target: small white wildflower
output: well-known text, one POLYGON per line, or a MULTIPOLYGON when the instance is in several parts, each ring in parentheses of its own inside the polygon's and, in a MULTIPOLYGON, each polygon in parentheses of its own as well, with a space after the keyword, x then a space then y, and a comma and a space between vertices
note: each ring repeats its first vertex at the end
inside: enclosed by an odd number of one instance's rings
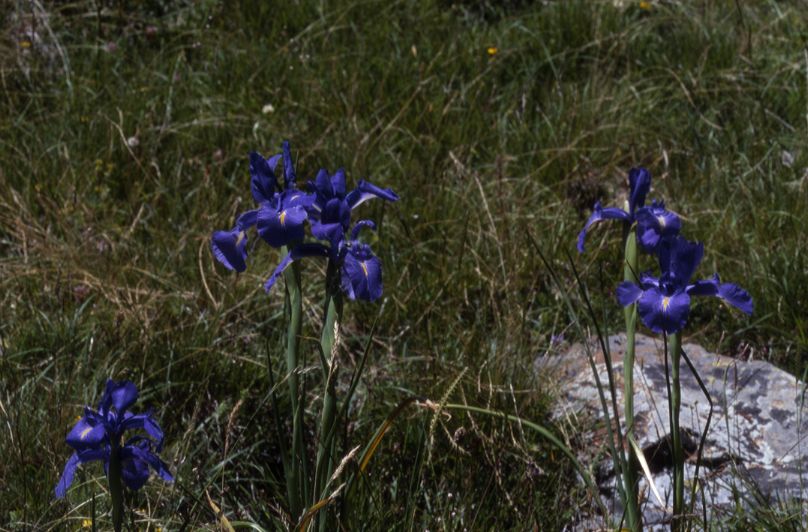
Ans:
POLYGON ((795 161, 795 157, 792 152, 785 150, 781 150, 781 162, 785 167, 791 168, 795 161))

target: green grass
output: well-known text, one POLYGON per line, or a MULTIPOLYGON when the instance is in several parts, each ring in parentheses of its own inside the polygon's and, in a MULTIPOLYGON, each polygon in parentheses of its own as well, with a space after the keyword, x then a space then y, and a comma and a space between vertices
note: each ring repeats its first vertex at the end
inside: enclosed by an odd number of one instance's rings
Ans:
MULTIPOLYGON (((566 256, 594 200, 621 204, 628 167, 643 163, 654 173, 654 193, 687 219, 687 236, 704 241, 708 253, 700 271, 743 284, 755 297, 756 313, 751 320, 706 301, 693 313, 688 335, 722 353, 768 359, 800 376, 808 369, 808 259, 808 173, 807 22, 800 2, 758 2, 739 10, 736 2, 655 3, 646 11, 636 2, 509 2, 500 7, 442 1, 287 2, 272 9, 251 3, 130 1, 125 10, 83 1, 45 6, 46 14, 19 0, 0 9, 4 26, 0 50, 0 442, 4 529, 77 528, 90 514, 93 493, 99 517, 107 508, 100 467, 86 467, 65 502, 52 500, 52 489, 70 452, 63 439, 84 404, 94 404, 107 376, 131 378, 168 433, 164 455, 179 479, 172 488, 155 481, 133 498, 142 527, 216 527, 205 492, 232 519, 280 527, 281 464, 268 399, 267 354, 277 375, 282 368, 284 328, 281 296, 267 296, 260 286, 280 257, 266 246, 255 249, 248 272, 236 277, 215 264, 207 247, 211 230, 230 226, 236 213, 250 205, 246 155, 251 149, 271 153, 290 138, 301 176, 344 165, 353 183, 362 176, 395 189, 403 199, 395 205, 367 204, 362 213, 383 223, 374 247, 384 261, 385 299, 381 305, 357 304, 347 306, 345 364, 352 368, 378 314, 379 321, 370 360, 344 433, 345 451, 366 441, 399 402, 414 393, 437 401, 464 369, 451 401, 500 409, 548 426, 549 399, 531 369, 555 333, 575 337, 561 298, 525 235, 530 230, 563 277, 573 282, 566 256), (26 49, 26 26, 41 36, 26 49)), ((348 528, 455 529, 559 528, 592 504, 564 457, 546 442, 501 420, 455 413, 430 435, 431 414, 415 407, 403 413, 369 466, 370 475, 340 514, 348 528)), ((591 234, 586 255, 575 259, 612 331, 622 324, 611 290, 620 276, 619 229, 602 227, 591 234)), ((313 260, 304 266, 307 361, 314 366, 320 314, 322 266, 313 260)), ((306 414, 312 428, 317 407, 306 414)))

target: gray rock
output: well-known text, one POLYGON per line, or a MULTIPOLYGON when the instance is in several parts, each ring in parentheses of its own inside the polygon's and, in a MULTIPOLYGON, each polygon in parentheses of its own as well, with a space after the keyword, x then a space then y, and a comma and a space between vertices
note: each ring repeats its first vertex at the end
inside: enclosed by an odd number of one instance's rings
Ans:
MULTIPOLYGON (((808 412, 804 408, 806 386, 791 375, 764 361, 742 361, 710 353, 700 346, 688 343, 682 347, 704 383, 712 402, 712 412, 700 463, 696 512, 700 517, 704 512, 713 523, 734 512, 738 503, 747 506, 795 500, 805 501, 808 496, 808 412)), ((664 509, 651 492, 646 477, 640 472, 644 522, 651 528, 661 527, 670 520, 672 503, 669 440, 670 430, 663 340, 637 334, 634 372, 635 436, 651 469, 653 481, 664 503, 664 509)), ((616 493, 613 466, 607 452, 607 433, 596 383, 583 345, 576 344, 563 355, 544 357, 536 361, 536 371, 557 387, 554 414, 587 429, 579 435, 586 443, 579 453, 583 464, 597 464, 595 473, 605 501, 618 520, 623 513, 616 493)), ((686 470, 686 492, 694 477, 698 445, 707 425, 711 405, 693 373, 683 360, 681 364, 682 407, 680 421, 687 459, 686 470)), ((624 334, 609 338, 621 427, 625 434, 622 407, 624 334)), ((593 343, 588 349, 594 357, 599 378, 604 388, 613 421, 605 360, 600 348, 593 343)), ((808 508, 803 502, 803 517, 808 508)))

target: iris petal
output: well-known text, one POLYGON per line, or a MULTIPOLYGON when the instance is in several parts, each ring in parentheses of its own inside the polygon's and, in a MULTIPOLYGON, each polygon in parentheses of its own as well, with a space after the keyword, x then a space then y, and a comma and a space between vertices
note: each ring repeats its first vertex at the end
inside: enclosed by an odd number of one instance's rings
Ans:
POLYGON ((75 425, 67 436, 66 441, 71 447, 78 451, 87 449, 96 448, 106 439, 107 433, 105 425, 83 416, 75 425))
POLYGON ((577 248, 580 254, 584 252, 584 244, 587 232, 591 226, 600 221, 609 219, 613 219, 627 221, 631 221, 631 216, 622 209, 610 207, 606 208, 602 208, 600 202, 597 202, 594 207, 594 210, 588 219, 584 227, 578 237, 577 248))
POLYGON ((266 204, 260 209, 258 216, 257 229, 260 237, 273 247, 281 247, 294 242, 302 241, 305 235, 304 224, 307 217, 306 210, 300 206, 277 210, 266 204))
POLYGON ((326 169, 319 170, 314 183, 314 187, 317 197, 317 203, 320 208, 324 206, 326 202, 332 199, 345 199, 346 189, 346 180, 344 168, 340 168, 331 176, 326 169))
POLYGON ((150 413, 134 415, 130 414, 126 416, 121 426, 121 430, 143 429, 153 438, 159 452, 164 438, 164 434, 158 423, 153 418, 150 413))
POLYGON ((108 460, 109 454, 109 446, 106 444, 96 449, 89 449, 77 452, 79 460, 82 464, 94 461, 101 460, 108 460))
POLYGON ((319 218, 311 221, 311 229, 313 236, 321 240, 327 240, 333 244, 344 238, 344 233, 350 224, 351 210, 348 204, 344 199, 332 198, 327 201, 319 214, 319 218))
POLYGON ((246 248, 247 243, 246 238, 242 238, 242 232, 237 228, 230 231, 217 231, 213 233, 211 240, 211 249, 216 259, 229 270, 234 270, 238 272, 242 272, 246 270, 246 259, 247 255, 246 248))
POLYGON ((718 289, 718 297, 747 314, 750 315, 753 313, 754 306, 752 297, 748 292, 737 285, 732 283, 722 283, 718 289))
POLYGON ((248 211, 239 216, 236 222, 236 227, 242 231, 245 231, 257 223, 257 217, 259 210, 258 209, 254 210, 248 211))
POLYGON ((652 287, 659 287, 659 280, 655 277, 649 272, 644 272, 640 274, 640 284, 643 289, 646 290, 652 287))
POLYGON ((132 453, 128 452, 131 448, 125 447, 121 449, 121 474, 124 484, 130 489, 135 491, 140 489, 147 482, 150 475, 149 464, 132 453))
POLYGON ((616 293, 618 302, 624 307, 634 303, 642 296, 643 290, 633 282, 625 281, 619 284, 616 293))
POLYGON ((63 472, 55 488, 55 496, 58 498, 63 498, 72 482, 78 465, 89 462, 99 460, 108 460, 109 453, 106 444, 104 447, 96 449, 89 449, 81 451, 77 451, 72 454, 65 465, 63 472))
MULTIPOLYGON (((251 152, 249 155, 249 168, 251 176, 251 191, 255 201, 261 203, 270 200, 275 193, 277 186, 277 179, 274 173, 274 165, 270 165, 270 162, 257 152, 251 152)), ((274 163, 277 164, 277 158, 274 163)))
POLYGON ((331 223, 327 224, 314 222, 311 226, 312 233, 317 239, 329 241, 333 243, 341 240, 344 235, 344 229, 342 223, 331 223))
POLYGON ((678 216, 674 213, 665 209, 663 203, 654 201, 650 207, 639 208, 635 214, 638 226, 638 239, 643 249, 649 252, 654 252, 662 239, 666 238, 675 237, 679 232, 681 228, 681 222, 678 216))
POLYGON ((144 451, 142 454, 142 458, 152 467, 161 479, 167 482, 173 482, 175 478, 171 474, 166 463, 150 451, 144 451))
POLYGON ((294 188, 296 181, 296 174, 291 154, 290 145, 288 140, 283 140, 282 147, 284 166, 284 184, 287 189, 294 188))
POLYGON ((70 457, 66 463, 62 474, 55 488, 55 496, 58 498, 64 498, 68 489, 72 483, 76 470, 80 462, 78 455, 75 451, 70 457))
POLYGON ((702 242, 691 242, 682 237, 677 237, 663 240, 658 249, 659 262, 660 268, 678 288, 684 290, 698 265, 701 261, 704 253, 704 248, 702 242))
POLYGON ((367 246, 360 244, 354 244, 360 251, 349 250, 345 257, 342 268, 342 289, 351 300, 357 299, 368 301, 374 301, 382 295, 383 290, 381 272, 381 261, 369 251, 367 246))
POLYGON ((362 203, 370 199, 378 198, 393 202, 398 201, 399 197, 391 188, 383 189, 365 180, 360 180, 356 188, 352 192, 347 195, 346 200, 351 208, 355 208, 362 203))
POLYGON ((717 296, 718 294, 719 280, 717 275, 714 275, 712 279, 700 280, 690 285, 686 289, 687 293, 692 296, 717 296))
POLYGON ((629 212, 633 214, 636 208, 643 206, 646 197, 650 189, 651 180, 651 176, 648 170, 642 167, 632 168, 629 172, 629 183, 630 187, 629 206, 629 212))
POLYGON ((696 296, 715 296, 749 315, 753 313, 754 306, 752 297, 749 293, 738 285, 733 283, 721 283, 717 273, 711 279, 701 280, 687 287, 687 293, 696 296))
POLYGON ((339 168, 330 178, 330 182, 333 193, 333 195, 339 198, 344 198, 347 190, 346 181, 345 171, 343 168, 339 168))
POLYGON ((166 464, 152 452, 150 443, 146 440, 139 440, 131 439, 121 450, 121 456, 124 469, 124 481, 128 475, 131 481, 126 483, 130 489, 139 489, 149 477, 149 465, 165 482, 172 482, 174 479, 170 473, 166 464))
POLYGON ((661 239, 661 235, 657 228, 652 225, 645 225, 647 226, 638 225, 637 236, 638 241, 643 249, 648 252, 653 252, 657 247, 661 239))
POLYGON ((362 229, 367 228, 373 231, 377 230, 376 229, 376 225, 373 221, 369 220, 359 220, 354 226, 351 232, 351 240, 356 240, 359 234, 362 229))
POLYGON ((305 193, 297 189, 296 189, 286 191, 283 193, 281 203, 284 208, 301 207, 307 208, 312 206, 315 200, 315 195, 305 193))
POLYGON ((318 172, 314 182, 314 188, 319 198, 321 198, 325 201, 334 196, 333 190, 328 172, 326 169, 320 169, 318 172))
POLYGON ((130 381, 119 381, 107 380, 107 393, 110 395, 112 407, 113 405, 120 416, 138 399, 138 391, 136 385, 130 381))
POLYGON ((282 156, 282 154, 276 154, 267 159, 267 163, 274 174, 276 170, 278 162, 282 156))
POLYGON ((654 332, 659 334, 664 332, 670 334, 680 331, 686 324, 689 313, 690 298, 687 293, 683 291, 675 292, 669 296, 665 295, 657 288, 651 288, 644 291, 638 302, 638 311, 644 324, 654 332))

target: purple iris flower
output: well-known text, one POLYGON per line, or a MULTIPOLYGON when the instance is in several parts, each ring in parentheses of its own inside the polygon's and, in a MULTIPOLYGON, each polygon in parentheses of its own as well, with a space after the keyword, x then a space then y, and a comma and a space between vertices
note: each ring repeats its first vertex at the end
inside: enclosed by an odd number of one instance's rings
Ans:
POLYGON ((105 392, 96 411, 86 407, 85 412, 67 436, 66 441, 75 451, 68 460, 55 490, 56 497, 63 498, 72 483, 78 464, 101 460, 107 470, 113 448, 117 449, 121 460, 123 481, 130 489, 137 490, 145 483, 149 475, 149 468, 154 469, 163 480, 171 482, 173 478, 166 464, 156 455, 162 450, 163 432, 150 413, 134 414, 128 411, 137 399, 138 393, 136 386, 132 382, 107 380, 105 392), (131 437, 122 445, 123 435, 127 430, 144 430, 149 437, 139 435, 131 437))
POLYGON ((251 192, 259 208, 240 214, 234 228, 228 231, 217 231, 212 234, 211 247, 216 259, 229 269, 241 272, 246 271, 247 245, 246 231, 255 225, 260 237, 273 247, 280 247, 301 241, 304 236, 304 224, 308 217, 307 210, 314 203, 315 195, 304 193, 296 188, 296 175, 288 141, 283 141, 282 153, 274 155, 267 159, 255 152, 250 153, 251 192), (283 158, 284 190, 280 186, 276 173, 277 165, 283 158))
POLYGON ((711 278, 690 284, 690 280, 703 255, 703 244, 691 242, 679 236, 665 239, 659 245, 658 250, 661 275, 658 279, 645 272, 641 275, 639 285, 629 281, 622 282, 617 288, 617 299, 621 305, 627 306, 637 302, 639 314, 644 324, 656 333, 674 333, 679 331, 685 326, 689 313, 691 296, 714 296, 750 315, 753 311, 753 300, 749 293, 737 285, 730 283, 721 283, 717 273, 711 278))
POLYGON ((681 228, 681 223, 679 217, 674 213, 665 209, 663 201, 652 201, 651 206, 638 209, 635 215, 638 227, 637 236, 638 240, 646 251, 651 251, 656 250, 659 243, 662 239, 671 238, 677 236, 681 228))
POLYGON ((662 238, 676 236, 682 226, 677 215, 665 209, 662 202, 653 202, 649 208, 644 206, 645 200, 650 188, 651 176, 647 169, 640 167, 629 170, 629 211, 614 207, 603 208, 599 202, 595 202, 594 210, 578 237, 577 248, 580 254, 584 252, 584 244, 587 232, 594 224, 603 220, 620 220, 630 225, 636 222, 638 227, 637 239, 643 249, 648 252, 653 252, 662 238))
POLYGON ((363 228, 376 229, 375 224, 369 220, 364 220, 356 223, 348 239, 342 239, 328 246, 317 243, 306 243, 298 245, 283 259, 265 284, 265 291, 269 291, 282 273, 291 263, 302 258, 316 256, 326 257, 335 262, 341 270, 341 288, 350 300, 358 300, 374 301, 381 297, 383 291, 380 259, 374 255, 369 245, 358 240, 359 233, 363 228))
POLYGON ((389 201, 397 201, 400 197, 390 189, 383 189, 365 180, 360 180, 357 186, 353 191, 347 192, 345 172, 341 168, 330 176, 327 170, 321 169, 318 173, 314 182, 310 182, 309 186, 314 189, 315 198, 309 209, 310 220, 312 233, 316 238, 329 241, 332 245, 340 242, 350 227, 352 210, 368 199, 379 198, 389 201))

